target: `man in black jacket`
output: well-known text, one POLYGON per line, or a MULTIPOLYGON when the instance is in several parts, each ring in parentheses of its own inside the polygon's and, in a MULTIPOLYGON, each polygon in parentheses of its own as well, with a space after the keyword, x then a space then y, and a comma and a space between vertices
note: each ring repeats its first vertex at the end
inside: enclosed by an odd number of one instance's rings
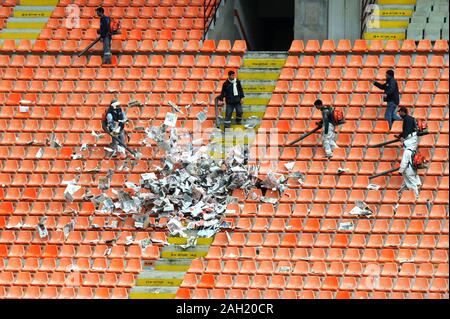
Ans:
POLYGON ((244 96, 242 86, 239 80, 235 78, 235 71, 228 71, 228 78, 223 84, 221 93, 218 100, 222 101, 225 97, 226 107, 226 112, 224 124, 225 129, 231 127, 231 119, 234 109, 236 109, 236 123, 241 124, 243 113, 242 105, 244 96))
POLYGON ((394 77, 394 71, 389 69, 386 73, 386 83, 382 84, 375 81, 372 81, 374 85, 380 89, 384 90, 384 99, 387 103, 387 107, 385 115, 385 118, 389 125, 389 129, 392 129, 393 121, 402 119, 396 114, 396 108, 398 107, 400 98, 399 97, 399 91, 397 82, 394 77))
MULTIPOLYGON (((128 120, 125 113, 121 110, 120 103, 117 99, 112 100, 109 108, 108 108, 102 121, 102 128, 118 139, 123 145, 126 145, 124 128, 127 121, 128 120)), ((118 142, 114 139, 112 139, 112 143, 110 145, 111 149, 113 149, 113 156, 115 156, 118 149, 118 142)))
POLYGON ((408 116, 408 111, 406 107, 402 106, 399 110, 399 114, 403 121, 402 133, 396 136, 401 139, 405 148, 409 148, 417 151, 418 145, 418 139, 417 130, 418 132, 417 122, 415 118, 409 115, 408 116))
POLYGON ((111 56, 112 58, 111 49, 111 44, 112 34, 110 28, 110 18, 105 15, 104 12, 104 8, 100 7, 96 9, 97 16, 100 18, 100 29, 96 31, 100 36, 102 40, 103 44, 103 64, 111 64, 111 56))
POLYGON ((338 147, 336 143, 335 123, 333 123, 332 108, 324 106, 322 100, 318 99, 313 103, 316 109, 320 110, 322 114, 322 120, 315 124, 323 126, 322 138, 322 142, 325 152, 327 158, 332 158, 334 149, 338 147))

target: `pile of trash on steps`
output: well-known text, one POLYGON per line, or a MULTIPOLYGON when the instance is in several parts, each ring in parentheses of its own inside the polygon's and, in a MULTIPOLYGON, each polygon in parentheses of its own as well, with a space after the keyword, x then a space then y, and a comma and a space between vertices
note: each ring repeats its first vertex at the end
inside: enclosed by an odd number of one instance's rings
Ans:
MULTIPOLYGON (((286 188, 287 179, 283 175, 269 172, 264 182, 258 178, 258 166, 248 165, 247 151, 240 145, 236 146, 230 150, 224 159, 213 159, 209 154, 207 147, 198 141, 192 140, 192 134, 181 129, 163 124, 158 127, 150 127, 144 130, 146 136, 142 142, 144 147, 154 147, 155 141, 158 148, 164 152, 158 166, 154 166, 154 172, 141 174, 138 186, 130 181, 124 182, 124 189, 110 189, 110 183, 114 173, 111 169, 107 174, 99 179, 98 188, 103 191, 100 195, 85 194, 84 198, 93 202, 97 213, 117 216, 125 214, 133 217, 136 229, 156 228, 167 229, 172 236, 191 237, 194 230, 196 237, 212 237, 221 229, 232 228, 230 224, 223 220, 228 205, 237 199, 231 196, 234 189, 242 189, 247 193, 255 187, 269 189, 278 190, 281 196, 286 188), (162 218, 168 222, 159 223, 162 218), (115 194, 110 197, 106 194, 115 194), (157 221, 151 224, 150 220, 157 221)), ((71 194, 81 187, 75 184, 68 184, 66 190, 66 200, 71 201, 71 194)), ((277 199, 260 197, 260 201, 276 203, 277 199)))

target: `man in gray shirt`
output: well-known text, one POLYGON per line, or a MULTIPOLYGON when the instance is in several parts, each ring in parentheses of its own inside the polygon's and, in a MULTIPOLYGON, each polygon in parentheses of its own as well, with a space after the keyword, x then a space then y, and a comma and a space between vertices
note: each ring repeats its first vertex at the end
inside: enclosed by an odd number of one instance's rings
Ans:
MULTIPOLYGON (((108 132, 112 135, 116 137, 123 145, 126 145, 125 140, 125 135, 124 126, 127 120, 126 114, 122 110, 120 107, 120 103, 116 98, 111 102, 110 106, 106 112, 102 125, 103 129, 108 132)), ((111 147, 114 151, 113 155, 115 155, 118 148, 118 143, 116 139, 112 139, 111 147)))

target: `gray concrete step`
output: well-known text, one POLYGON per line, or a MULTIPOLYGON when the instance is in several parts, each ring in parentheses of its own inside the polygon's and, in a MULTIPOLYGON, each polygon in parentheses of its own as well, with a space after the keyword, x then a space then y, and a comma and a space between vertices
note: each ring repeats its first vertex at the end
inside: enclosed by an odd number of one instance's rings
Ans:
POLYGON ((250 58, 254 59, 256 58, 260 58, 264 59, 265 58, 273 58, 275 59, 282 58, 286 59, 287 57, 287 52, 283 51, 247 51, 244 56, 244 58, 250 58))
POLYGON ((173 299, 178 291, 179 287, 170 287, 158 286, 154 287, 136 286, 131 289, 130 294, 130 299, 173 299))
MULTIPOLYGON (((186 271, 189 269, 192 259, 174 259, 160 258, 155 262, 153 267, 151 269, 158 270, 163 271, 186 271)), ((143 269, 150 269, 146 267, 143 269)))
POLYGON ((184 278, 185 271, 172 271, 150 270, 144 270, 139 274, 136 282, 136 286, 162 286, 166 287, 175 286, 179 286, 184 278))
POLYGON ((190 259, 202 257, 206 256, 207 253, 209 249, 209 246, 194 246, 184 249, 178 246, 165 246, 162 250, 161 257, 166 258, 184 258, 182 259, 190 258, 190 259))
POLYGON ((56 8, 53 6, 20 6, 20 5, 14 7, 14 11, 52 11, 56 8))

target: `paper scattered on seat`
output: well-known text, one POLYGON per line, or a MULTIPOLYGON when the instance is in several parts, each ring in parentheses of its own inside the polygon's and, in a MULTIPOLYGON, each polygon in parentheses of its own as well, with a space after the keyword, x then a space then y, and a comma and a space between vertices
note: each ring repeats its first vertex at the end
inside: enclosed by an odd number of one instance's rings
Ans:
POLYGON ((172 101, 168 101, 168 103, 172 108, 175 111, 179 113, 184 114, 180 108, 174 103, 172 101))
POLYGON ((66 187, 65 191, 64 192, 64 196, 67 201, 72 202, 73 200, 73 194, 77 192, 80 188, 81 190, 81 186, 75 184, 69 183, 66 187))
POLYGON ((381 187, 379 185, 375 184, 371 184, 373 183, 369 184, 368 183, 367 189, 372 190, 377 190, 381 187))
POLYGON ((199 122, 203 123, 207 118, 207 116, 203 111, 201 113, 200 111, 197 115, 197 119, 199 120, 199 122))
POLYGON ((40 223, 37 227, 39 236, 41 239, 44 238, 48 236, 48 232, 46 226, 44 224, 40 223))
POLYGON ((293 169, 296 163, 297 162, 292 161, 294 162, 289 162, 284 164, 285 168, 290 171, 293 169))
POLYGON ((278 266, 277 272, 282 273, 290 273, 291 271, 291 267, 287 266, 280 266, 279 268, 278 266))
POLYGON ((338 229, 339 231, 344 230, 354 230, 354 226, 353 222, 343 222, 339 223, 338 229))
POLYGON ((432 205, 429 199, 427 199, 426 202, 426 206, 429 213, 431 213, 432 209, 432 205))
POLYGON ((164 124, 170 127, 174 127, 176 126, 177 116, 176 114, 167 112, 165 119, 164 124))
POLYGON ((77 153, 75 153, 71 155, 71 158, 75 160, 78 159, 82 158, 82 155, 77 153))
POLYGON ((338 174, 348 173, 350 170, 347 168, 345 168, 339 167, 337 171, 338 174))
POLYGON ((261 197, 260 200, 265 203, 268 203, 275 204, 279 201, 275 198, 265 197, 261 197))
POLYGON ((36 153, 35 157, 38 158, 42 158, 43 154, 44 154, 44 150, 43 148, 39 148, 39 149, 36 153))
POLYGON ((348 213, 351 215, 360 215, 367 216, 373 214, 372 210, 371 210, 367 204, 361 201, 357 200, 356 202, 355 200, 355 207, 348 213))

